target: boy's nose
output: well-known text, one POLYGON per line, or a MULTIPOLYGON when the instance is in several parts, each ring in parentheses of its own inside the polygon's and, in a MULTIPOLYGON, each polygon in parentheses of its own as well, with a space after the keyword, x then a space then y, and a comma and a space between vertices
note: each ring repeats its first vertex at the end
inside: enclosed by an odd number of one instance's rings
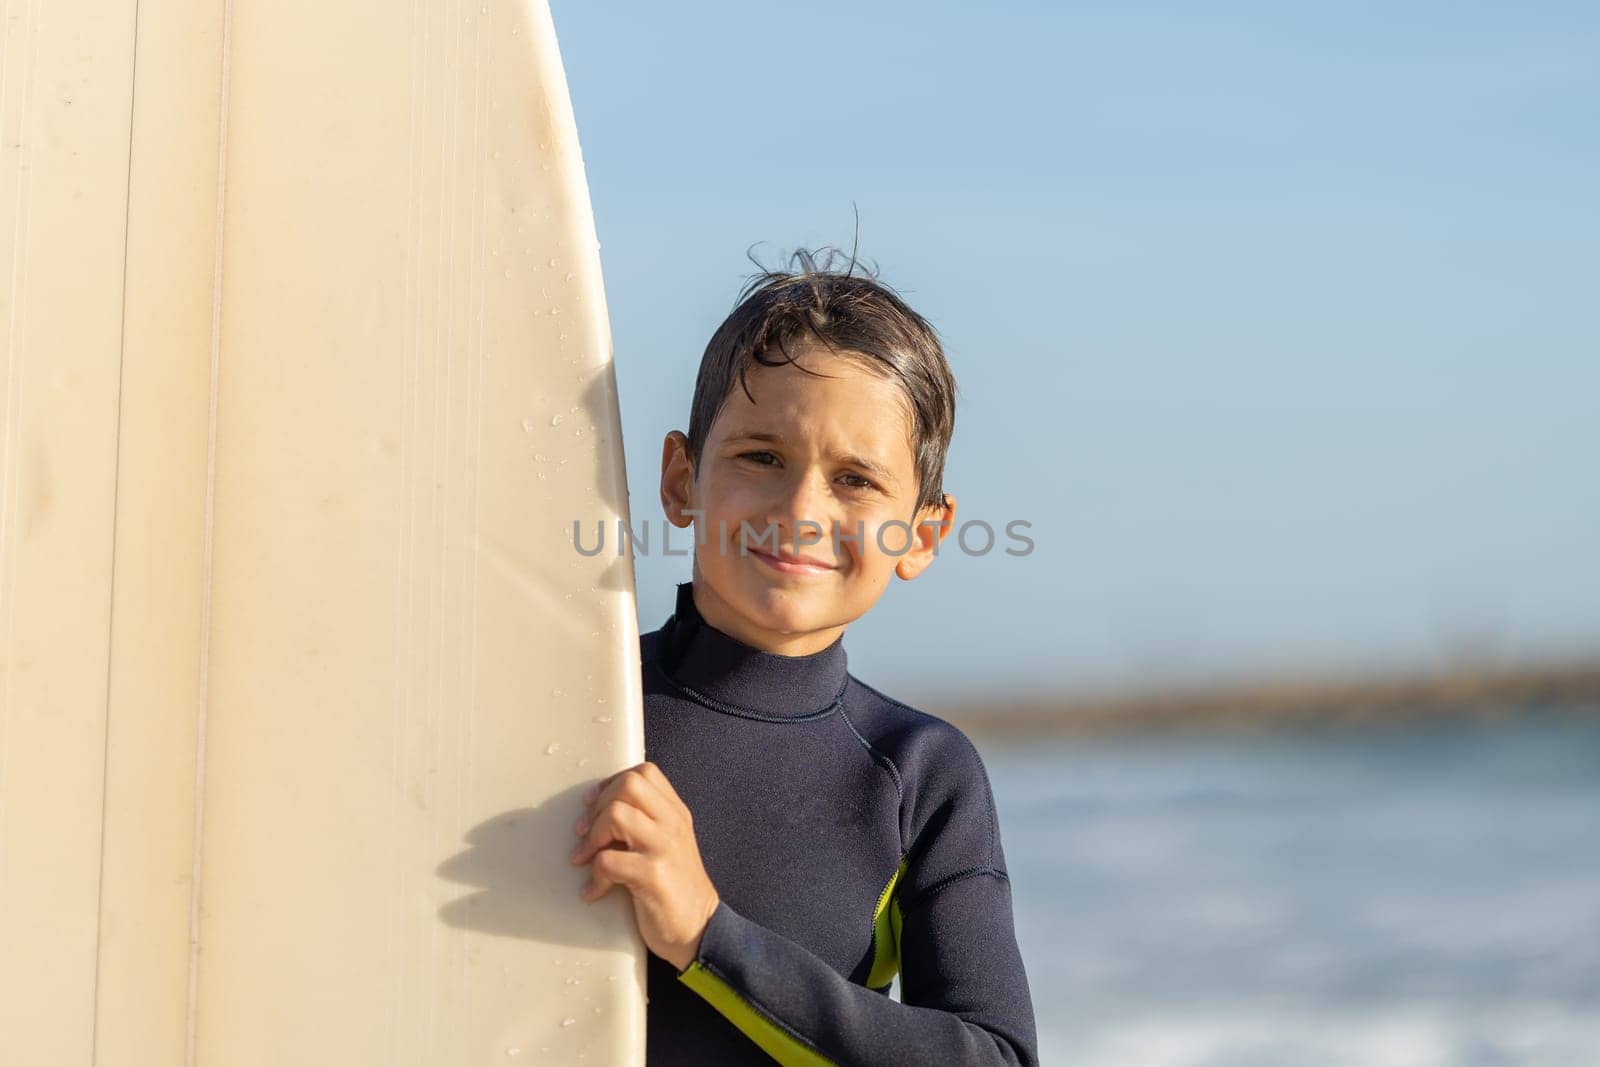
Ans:
POLYGON ((798 527, 802 521, 815 522, 820 529, 821 540, 826 543, 831 523, 835 516, 836 502, 828 488, 825 474, 801 472, 786 480, 781 495, 770 503, 765 519, 778 528, 786 540, 799 533, 802 538, 814 539, 818 531, 808 527, 803 530, 798 527))

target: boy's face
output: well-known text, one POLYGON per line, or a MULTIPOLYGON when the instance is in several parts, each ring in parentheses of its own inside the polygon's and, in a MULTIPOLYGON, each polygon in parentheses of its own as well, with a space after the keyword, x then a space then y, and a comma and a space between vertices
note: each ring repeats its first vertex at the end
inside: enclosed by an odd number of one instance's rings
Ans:
POLYGON ((910 580, 929 565, 954 516, 954 497, 943 507, 915 508, 918 488, 907 400, 898 384, 818 344, 790 347, 795 360, 824 378, 789 365, 751 367, 746 379, 753 402, 737 384, 712 424, 696 471, 687 456, 687 438, 679 431, 668 433, 663 452, 662 499, 669 521, 680 527, 695 524, 694 589, 696 606, 710 624, 755 647, 787 655, 804 655, 824 648, 877 601, 894 573, 910 580), (812 565, 784 563, 774 555, 805 557, 812 565))

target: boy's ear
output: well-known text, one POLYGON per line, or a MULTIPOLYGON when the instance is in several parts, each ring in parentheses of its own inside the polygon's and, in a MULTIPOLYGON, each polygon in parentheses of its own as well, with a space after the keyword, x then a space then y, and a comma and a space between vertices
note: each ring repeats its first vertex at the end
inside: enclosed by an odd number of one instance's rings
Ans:
POLYGON ((938 546, 952 530, 956 508, 956 499, 953 494, 945 493, 943 506, 929 505, 920 509, 913 524, 914 532, 911 548, 899 558, 894 571, 903 580, 910 580, 921 574, 932 562, 937 555, 938 546))
POLYGON ((693 524, 693 516, 686 514, 684 509, 692 507, 694 471, 688 452, 688 439, 682 431, 673 430, 666 435, 663 445, 660 497, 667 520, 680 529, 693 524))

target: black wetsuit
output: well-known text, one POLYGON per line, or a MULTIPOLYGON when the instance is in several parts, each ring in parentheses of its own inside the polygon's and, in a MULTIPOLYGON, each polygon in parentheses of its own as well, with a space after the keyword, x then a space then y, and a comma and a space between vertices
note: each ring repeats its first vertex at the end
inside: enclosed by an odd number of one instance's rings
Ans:
POLYGON ((1015 938, 1010 891, 992 794, 978 751, 957 727, 887 697, 848 674, 842 638, 813 655, 790 657, 755 649, 703 621, 687 581, 678 586, 675 612, 660 629, 641 636, 647 759, 659 764, 692 813, 699 851, 721 901, 707 926, 697 958, 682 972, 653 953, 648 959, 647 1062, 653 1067, 711 1067, 761 1063, 858 1065, 1037 1064, 1035 1023, 1025 971, 1015 938), (902 1003, 886 995, 898 969, 902 1003))

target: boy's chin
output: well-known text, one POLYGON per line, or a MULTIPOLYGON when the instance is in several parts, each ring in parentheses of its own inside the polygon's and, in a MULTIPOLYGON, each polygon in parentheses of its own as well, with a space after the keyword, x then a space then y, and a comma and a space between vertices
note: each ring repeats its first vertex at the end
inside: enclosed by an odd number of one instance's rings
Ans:
POLYGON ((835 588, 823 588, 820 583, 805 582, 790 584, 779 582, 741 582, 739 608, 752 623, 775 633, 793 634, 819 630, 835 624, 834 618, 837 614, 839 591, 835 588))

